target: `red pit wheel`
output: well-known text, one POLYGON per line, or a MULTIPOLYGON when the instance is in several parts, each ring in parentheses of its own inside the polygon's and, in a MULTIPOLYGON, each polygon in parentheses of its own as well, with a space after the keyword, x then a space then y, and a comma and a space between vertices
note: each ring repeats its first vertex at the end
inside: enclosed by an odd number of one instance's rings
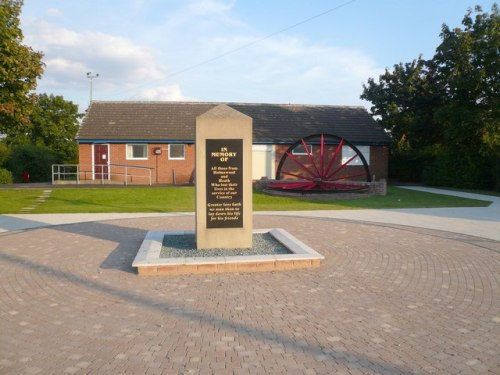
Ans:
POLYGON ((301 139, 289 147, 281 159, 277 169, 276 180, 268 184, 269 188, 291 191, 318 192, 329 192, 358 190, 367 188, 371 178, 367 162, 358 148, 343 138, 328 134, 316 134, 301 139))

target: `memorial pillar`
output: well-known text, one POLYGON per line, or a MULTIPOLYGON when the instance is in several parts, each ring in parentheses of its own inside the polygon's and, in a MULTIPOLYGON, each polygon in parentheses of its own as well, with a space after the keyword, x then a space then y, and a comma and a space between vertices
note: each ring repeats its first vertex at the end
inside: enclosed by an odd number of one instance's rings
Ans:
POLYGON ((252 118, 226 105, 222 104, 197 117, 196 122, 196 243, 198 249, 221 248, 252 248, 252 129, 252 118))

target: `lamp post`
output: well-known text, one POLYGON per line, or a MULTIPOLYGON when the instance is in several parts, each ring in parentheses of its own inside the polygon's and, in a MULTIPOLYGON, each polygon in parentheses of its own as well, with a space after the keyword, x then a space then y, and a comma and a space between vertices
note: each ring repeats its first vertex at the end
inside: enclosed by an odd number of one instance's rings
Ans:
POLYGON ((99 74, 92 74, 92 72, 87 72, 87 78, 89 79, 90 87, 90 96, 89 105, 91 104, 92 100, 92 87, 93 79, 99 77, 99 74))

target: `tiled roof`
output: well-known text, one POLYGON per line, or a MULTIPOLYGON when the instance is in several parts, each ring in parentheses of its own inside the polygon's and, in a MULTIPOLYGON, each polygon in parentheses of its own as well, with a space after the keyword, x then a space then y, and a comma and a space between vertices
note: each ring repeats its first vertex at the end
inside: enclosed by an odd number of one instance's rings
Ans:
MULTIPOLYGON (((291 143, 309 135, 323 133, 333 134, 342 137, 351 142, 357 144, 386 145, 390 143, 390 138, 363 107, 310 105, 223 103, 253 118, 253 143, 291 143)), ((196 117, 222 103, 184 102, 133 102, 93 101, 83 121, 77 138, 80 142, 91 141, 175 141, 194 142, 196 117)))

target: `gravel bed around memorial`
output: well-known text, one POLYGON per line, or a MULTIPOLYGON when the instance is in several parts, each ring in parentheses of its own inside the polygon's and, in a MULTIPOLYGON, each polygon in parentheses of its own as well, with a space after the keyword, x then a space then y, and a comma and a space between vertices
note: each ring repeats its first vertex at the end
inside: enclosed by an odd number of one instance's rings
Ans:
POLYGON ((178 235, 172 235, 164 236, 160 258, 193 257, 207 257, 249 255, 262 255, 285 254, 292 254, 287 248, 279 242, 269 233, 253 233, 253 248, 235 248, 231 249, 227 248, 205 249, 202 250, 196 249, 195 238, 194 234, 178 235))

